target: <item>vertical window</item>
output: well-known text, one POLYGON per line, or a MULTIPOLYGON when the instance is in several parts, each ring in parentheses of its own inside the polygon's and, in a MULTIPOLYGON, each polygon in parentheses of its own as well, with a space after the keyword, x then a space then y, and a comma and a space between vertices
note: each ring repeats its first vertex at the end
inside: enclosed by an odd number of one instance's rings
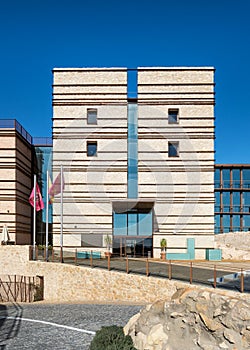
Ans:
POLYGON ((87 109, 87 124, 97 124, 97 109, 87 109))
POLYGON ((243 169, 243 188, 250 188, 250 169, 243 169))
POLYGON ((169 142, 168 145, 168 156, 171 157, 178 157, 179 155, 179 142, 169 142))
POLYGON ((223 211, 226 212, 230 212, 230 192, 223 192, 223 211))
POLYGON ((221 229, 220 231, 220 215, 215 215, 215 232, 216 234, 220 233, 221 229))
POLYGON ((233 215, 233 226, 232 231, 240 231, 240 215, 233 215))
POLYGON ((234 169, 232 170, 233 184, 233 188, 240 188, 240 170, 238 169, 234 169))
POLYGON ((230 215, 223 215, 223 232, 226 233, 230 232, 230 215))
POLYGON ((215 212, 219 212, 221 211, 220 194, 219 192, 215 192, 215 212))
POLYGON ((87 156, 90 157, 97 156, 97 142, 95 141, 87 141, 87 156))
POLYGON ((169 109, 168 112, 168 123, 171 124, 177 124, 179 120, 178 121, 179 110, 177 109, 169 109))
POLYGON ((221 187, 220 182, 220 169, 216 168, 218 169, 215 169, 215 178, 214 176, 215 184, 215 188, 219 188, 221 187))
POLYGON ((223 182, 223 187, 226 188, 230 188, 230 169, 224 169, 222 170, 223 182))
POLYGON ((127 214, 125 213, 114 213, 113 216, 114 234, 115 235, 127 235, 127 214))
POLYGON ((233 212, 240 212, 240 192, 232 192, 233 208, 233 212))

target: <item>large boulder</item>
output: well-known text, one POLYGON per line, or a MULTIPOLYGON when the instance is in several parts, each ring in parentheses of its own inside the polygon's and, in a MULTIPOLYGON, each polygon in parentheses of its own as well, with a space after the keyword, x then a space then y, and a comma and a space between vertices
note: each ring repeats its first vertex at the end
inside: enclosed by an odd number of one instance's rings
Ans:
POLYGON ((141 312, 133 317, 124 328, 124 332, 132 337, 135 347, 139 350, 181 350, 179 349, 192 350, 200 349, 207 350, 217 350, 224 349, 233 350, 250 349, 250 300, 240 299, 218 294, 212 291, 197 289, 187 288, 185 289, 179 289, 172 297, 172 301, 159 301, 142 309, 141 312))
POLYGON ((222 250, 222 258, 225 259, 246 260, 250 260, 250 232, 233 232, 229 233, 223 234, 218 234, 214 236, 215 238, 215 242, 216 248, 218 248, 222 250))

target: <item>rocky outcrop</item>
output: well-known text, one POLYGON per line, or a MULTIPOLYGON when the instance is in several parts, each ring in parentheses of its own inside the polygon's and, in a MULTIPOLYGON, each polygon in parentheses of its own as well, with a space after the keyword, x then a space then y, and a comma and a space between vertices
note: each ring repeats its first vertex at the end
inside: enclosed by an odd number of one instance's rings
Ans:
POLYGON ((216 248, 222 249, 222 258, 225 259, 249 260, 250 260, 250 232, 230 232, 232 233, 219 234, 215 235, 215 242, 216 248))
POLYGON ((182 349, 189 350, 221 350, 225 349, 232 350, 250 349, 250 299, 247 300, 234 298, 219 294, 206 290, 201 290, 188 288, 186 289, 179 289, 172 297, 171 302, 159 301, 142 309, 141 312, 133 317, 124 328, 124 332, 132 337, 135 347, 139 350, 178 350, 182 349))

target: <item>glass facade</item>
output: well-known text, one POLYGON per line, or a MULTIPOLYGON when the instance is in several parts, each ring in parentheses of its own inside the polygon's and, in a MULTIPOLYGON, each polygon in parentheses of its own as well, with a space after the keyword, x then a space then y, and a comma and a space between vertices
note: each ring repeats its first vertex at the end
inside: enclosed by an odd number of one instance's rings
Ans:
POLYGON ((242 231, 250 231, 250 165, 215 165, 215 179, 214 177, 215 184, 215 233, 222 233, 242 231))
POLYGON ((127 175, 127 198, 134 199, 138 197, 138 133, 137 118, 138 108, 137 103, 128 103, 128 152, 127 175))
MULTIPOLYGON (((52 170, 51 168, 52 162, 51 160, 52 156, 52 145, 48 146, 35 146, 35 154, 37 173, 37 177, 38 183, 40 188, 44 203, 44 210, 37 212, 36 233, 37 235, 36 240, 37 244, 45 245, 46 223, 46 210, 47 204, 46 200, 47 184, 47 169, 51 178, 52 178, 51 174, 52 170)), ((52 244, 52 205, 49 205, 49 215, 48 219, 49 225, 49 244, 52 244)))
POLYGON ((113 232, 114 236, 124 235, 125 236, 152 236, 152 210, 148 211, 144 211, 137 209, 135 209, 130 211, 122 213, 118 213, 114 212, 113 215, 113 232))
POLYGON ((121 255, 142 256, 146 256, 151 255, 152 247, 153 218, 152 210, 134 209, 123 213, 119 213, 113 212, 113 233, 114 237, 113 242, 113 253, 121 255))

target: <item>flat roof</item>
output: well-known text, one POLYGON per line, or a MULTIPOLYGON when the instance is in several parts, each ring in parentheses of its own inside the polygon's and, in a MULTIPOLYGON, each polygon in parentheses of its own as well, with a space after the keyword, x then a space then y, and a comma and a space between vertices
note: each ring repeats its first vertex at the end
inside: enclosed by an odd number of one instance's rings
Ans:
POLYGON ((166 67, 158 66, 152 67, 154 66, 150 67, 101 67, 74 67, 76 68, 70 67, 64 67, 59 68, 55 67, 52 71, 103 71, 118 71, 137 70, 135 69, 142 70, 181 70, 179 71, 188 70, 215 70, 215 68, 211 66, 179 66, 174 66, 170 67, 164 66, 166 67))

